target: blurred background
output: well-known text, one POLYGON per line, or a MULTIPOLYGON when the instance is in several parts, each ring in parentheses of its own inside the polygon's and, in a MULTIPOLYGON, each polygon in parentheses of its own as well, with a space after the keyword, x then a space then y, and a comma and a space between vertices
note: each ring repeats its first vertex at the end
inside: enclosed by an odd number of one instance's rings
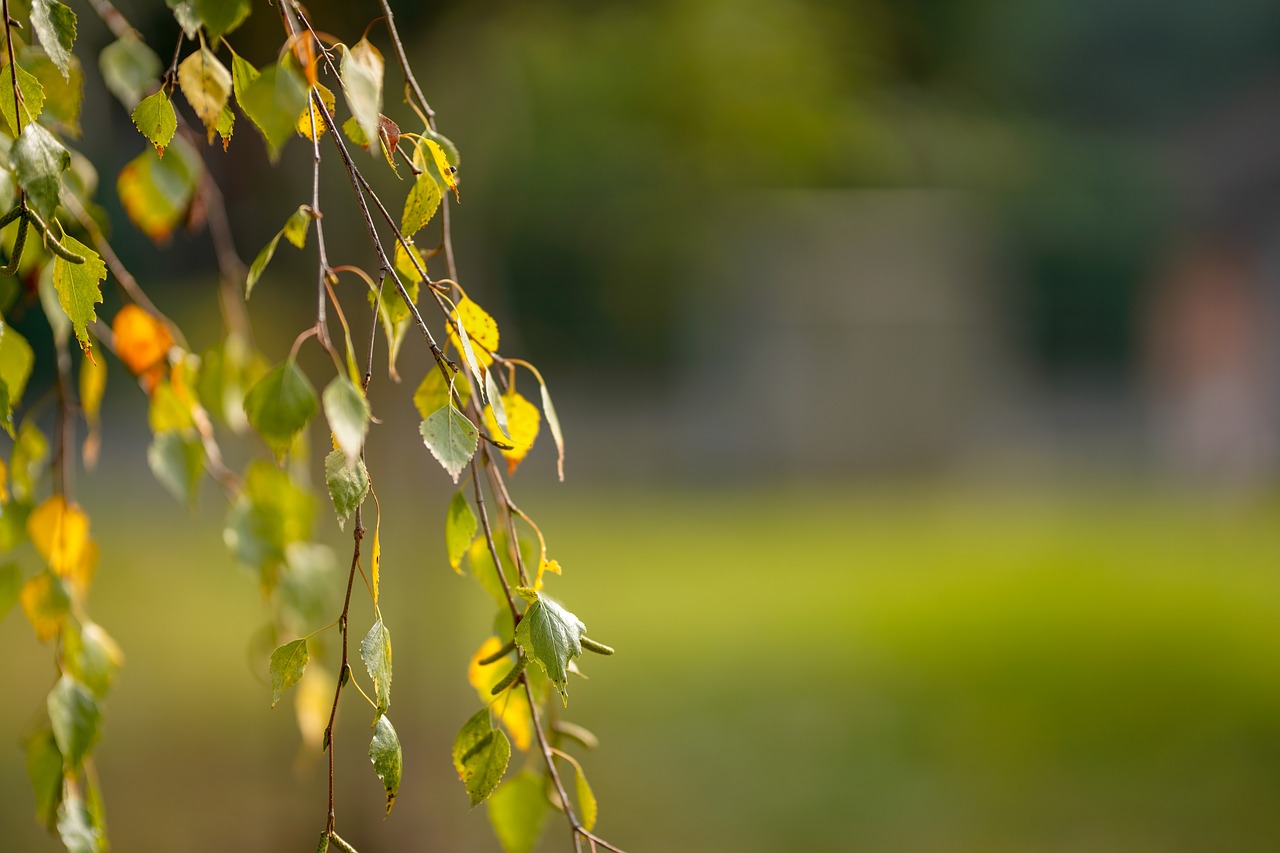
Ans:
MULTIPOLYGON (((572 684, 568 716, 601 736, 601 748, 581 757, 601 803, 599 833, 630 851, 1274 850, 1280 847, 1280 501, 1280 11, 1258 0, 1157 4, 1142 0, 683 0, 395 4, 421 82, 461 155, 462 204, 453 209, 462 283, 501 323, 503 353, 531 358, 546 374, 568 436, 567 482, 555 483, 553 448, 540 445, 511 483, 516 500, 539 521, 566 573, 549 590, 619 654, 585 662, 590 682, 572 684)), ((289 708, 271 710, 258 637, 268 617, 252 582, 221 546, 222 497, 208 486, 194 515, 173 503, 146 471, 144 397, 113 360, 101 466, 78 483, 104 552, 91 608, 128 654, 97 755, 117 851, 307 850, 323 825, 325 781, 318 756, 303 756, 289 708)), ((362 850, 497 850, 481 808, 469 812, 447 750, 477 699, 464 680, 466 659, 485 637, 491 604, 476 584, 449 571, 442 539, 449 484, 418 442, 410 396, 429 359, 412 338, 401 357, 402 387, 376 376, 370 467, 382 504, 384 614, 396 640, 393 718, 406 748, 402 795, 384 823, 360 713, 344 715, 337 738, 339 830, 362 850)), ((99 164, 117 252, 199 348, 219 335, 213 256, 206 235, 180 235, 157 252, 122 216, 113 175, 145 145, 87 60, 84 150, 99 164)), ((19 740, 42 713, 52 665, 19 613, 0 622, 7 699, 0 706, 0 824, 12 850, 58 850, 34 823, 19 740)), ((229 153, 206 153, 226 194, 241 255, 249 260, 310 192, 310 152, 295 140, 275 170, 243 118, 229 153)), ((260 348, 277 361, 309 319, 316 260, 282 246, 249 306, 260 348)), ((374 267, 337 159, 329 156, 321 196, 332 259, 374 267)), ((353 43, 375 15, 375 3, 311 2, 317 25, 353 43)), ((275 11, 264 5, 230 41, 261 66, 281 43, 275 11)), ((119 3, 162 55, 177 33, 161 3, 119 3)), ((87 6, 78 6, 81 49, 108 43, 87 6)), ((398 201, 406 187, 370 159, 379 191, 398 201)), ((411 126, 390 68, 387 113, 411 126)), ((566 850, 568 833, 556 817, 540 850, 566 850)), ((334 529, 324 534, 341 564, 350 542, 334 529)), ((314 378, 330 369, 304 350, 314 378)), ((390 56, 384 27, 369 35, 390 56)))

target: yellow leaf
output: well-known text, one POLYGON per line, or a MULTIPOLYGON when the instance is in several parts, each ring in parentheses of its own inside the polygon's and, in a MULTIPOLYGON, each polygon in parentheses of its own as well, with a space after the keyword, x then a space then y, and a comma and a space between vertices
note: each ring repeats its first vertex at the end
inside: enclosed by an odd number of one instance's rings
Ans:
POLYGON ((193 406, 194 400, 183 384, 162 380, 154 387, 149 412, 149 421, 152 432, 157 434, 165 432, 186 430, 194 427, 193 406))
POLYGON ((324 732, 332 706, 334 677, 318 664, 313 662, 307 668, 297 686, 295 693, 295 713, 298 727, 305 748, 312 752, 319 752, 322 746, 324 732))
MULTIPOLYGON (((513 446, 510 450, 502 449, 501 453, 507 459, 509 471, 513 473, 532 447, 539 432, 541 416, 538 408, 514 390, 502 395, 507 417, 508 435, 513 446)), ((491 408, 487 406, 484 414, 486 426, 491 436, 500 437, 502 434, 498 427, 491 408)))
MULTIPOLYGON (((311 129, 312 127, 311 102, 309 97, 307 106, 301 114, 296 125, 296 129, 299 134, 308 139, 312 139, 311 129)), ((316 83, 316 87, 323 103, 331 116, 334 115, 336 104, 336 97, 333 92, 322 84, 316 83)), ((326 131, 326 127, 322 115, 317 111, 315 115, 315 124, 317 136, 322 137, 326 131)))
POLYGON ((380 584, 380 561, 381 557, 380 536, 380 510, 376 518, 371 557, 371 577, 372 595, 374 606, 378 604, 380 584))
POLYGON ((173 339, 166 326, 157 318, 135 305, 129 304, 120 309, 113 320, 112 328, 115 338, 116 354, 129 370, 136 375, 144 374, 163 361, 174 343, 173 339))
POLYGON ((69 597, 60 580, 47 571, 42 571, 23 586, 20 595, 22 607, 40 642, 47 642, 57 636, 65 620, 69 607, 69 597))
POLYGON ((10 496, 8 489, 8 471, 7 466, 3 460, 0 460, 0 504, 8 503, 10 496))
POLYGON ((454 191, 456 200, 458 197, 458 186, 456 178, 456 170, 449 164, 447 156, 442 147, 432 139, 424 137, 422 140, 430 150, 437 169, 448 187, 454 191))
POLYGON ((499 344, 499 332, 497 324, 492 316, 468 297, 464 297, 457 305, 454 314, 455 319, 460 319, 464 326, 472 342, 491 352, 497 351, 499 344))
POLYGON ((77 505, 67 503, 62 495, 53 495, 32 511, 27 521, 28 532, 36 549, 45 560, 53 572, 62 577, 82 576, 86 560, 90 557, 89 528, 89 519, 77 505))
POLYGON ((562 574, 561 568, 557 560, 552 560, 548 561, 544 555, 540 560, 539 565, 534 584, 534 589, 541 590, 543 585, 543 575, 548 572, 553 573, 558 575, 562 574))
POLYGON ((527 696, 522 685, 518 682, 505 690, 495 698, 491 693, 492 689, 509 671, 513 661, 509 656, 489 665, 481 666, 479 661, 497 652, 503 644, 497 636, 490 636, 472 656, 468 670, 468 680, 477 691, 482 701, 492 703, 493 710, 510 735, 515 746, 522 751, 527 750, 531 743, 533 731, 530 711, 527 696))

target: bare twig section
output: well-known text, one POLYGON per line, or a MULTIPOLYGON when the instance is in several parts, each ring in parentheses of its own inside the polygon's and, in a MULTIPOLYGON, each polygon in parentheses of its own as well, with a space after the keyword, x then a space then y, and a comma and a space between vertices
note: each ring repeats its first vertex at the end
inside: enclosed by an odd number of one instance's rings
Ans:
POLYGON ((324 734, 324 745, 328 753, 328 806, 326 832, 330 837, 334 837, 335 821, 335 778, 334 769, 333 734, 339 702, 343 688, 350 677, 348 640, 349 636, 348 620, 352 591, 361 551, 361 544, 365 531, 362 522, 361 510, 357 508, 355 512, 353 534, 353 553, 349 570, 343 606, 338 622, 341 639, 341 662, 331 710, 324 734))
POLYGON ((117 38, 138 37, 138 33, 129 23, 122 13, 108 0, 89 0, 90 5, 94 8, 95 12, 117 38))

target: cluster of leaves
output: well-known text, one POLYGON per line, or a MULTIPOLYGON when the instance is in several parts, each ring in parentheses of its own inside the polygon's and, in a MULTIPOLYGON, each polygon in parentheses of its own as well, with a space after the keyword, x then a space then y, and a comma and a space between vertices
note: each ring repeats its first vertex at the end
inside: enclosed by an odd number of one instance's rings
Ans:
POLYGON ((206 473, 221 486, 230 504, 223 538, 235 559, 253 571, 270 606, 276 646, 268 662, 273 707, 292 689, 304 747, 329 753, 329 814, 319 848, 354 849, 335 830, 333 776, 333 724, 345 687, 354 687, 372 707, 369 757, 391 812, 403 773, 403 751, 391 720, 392 634, 381 613, 380 516, 364 449, 374 418, 368 398, 375 338, 385 341, 388 377, 398 380, 397 360, 409 332, 420 330, 431 352, 412 400, 421 415, 420 440, 457 486, 444 523, 447 560, 458 574, 470 573, 495 603, 494 627, 472 658, 467 676, 484 706, 462 726, 452 749, 455 767, 472 806, 486 801, 497 838, 508 853, 532 850, 548 814, 563 811, 574 838, 617 850, 593 834, 598 808, 580 762, 560 748, 570 741, 592 748, 594 735, 558 717, 583 650, 610 655, 613 650, 588 638, 582 621, 545 594, 547 575, 562 573, 539 526, 512 502, 496 457, 514 474, 547 423, 563 480, 564 439, 546 383, 533 364, 500 355, 498 323, 457 284, 448 224, 449 193, 458 198, 458 149, 440 133, 407 64, 387 1, 380 1, 417 130, 405 131, 384 113, 385 60, 367 34, 351 46, 318 35, 295 0, 281 3, 285 42, 275 63, 257 68, 227 41, 250 14, 250 0, 166 0, 182 32, 169 69, 105 0, 94 3, 118 36, 97 58, 104 81, 146 140, 117 176, 115 190, 132 224, 158 244, 180 227, 199 228, 216 196, 203 158, 228 153, 238 124, 249 121, 274 162, 294 137, 309 143, 318 170, 311 200, 300 204, 248 267, 222 266, 223 285, 253 294, 282 239, 302 250, 314 232, 319 259, 317 323, 301 332, 287 358, 273 365, 259 352, 233 310, 223 340, 197 354, 121 264, 105 240, 96 171, 67 141, 78 136, 83 75, 74 48, 77 15, 57 0, 1 0, 6 22, 5 64, 0 71, 0 149, 9 152, 0 169, 0 246, 11 259, 0 272, 0 310, 6 318, 37 298, 53 330, 52 355, 57 368, 55 430, 42 432, 40 405, 22 406, 36 351, 7 321, 0 321, 0 423, 14 441, 7 465, 0 460, 0 552, 18 554, 28 545, 40 559, 33 571, 19 558, 0 566, 0 617, 18 601, 40 640, 52 644, 59 675, 48 697, 48 723, 27 738, 27 757, 39 815, 74 853, 106 849, 106 825, 91 753, 99 734, 102 701, 124 657, 108 633, 88 617, 87 595, 98 556, 88 517, 71 495, 77 415, 84 420, 83 461, 91 468, 99 449, 99 414, 107 382, 102 348, 112 352, 145 395, 153 439, 146 458, 156 478, 179 499, 194 506, 206 473), (324 240, 318 177, 322 141, 333 145, 346 171, 380 263, 376 276, 353 265, 331 266, 324 240), (309 428, 322 412, 333 450, 324 458, 324 480, 339 529, 352 525, 353 551, 341 613, 324 613, 334 558, 314 540, 318 504, 309 489, 309 428), (371 189, 350 152, 369 149, 409 184, 398 221, 371 189), (369 688, 348 662, 348 625, 357 573, 369 595, 372 623, 358 646, 369 688), (352 336, 353 299, 344 308, 339 290, 344 276, 354 279, 369 308, 368 362, 362 365, 352 336), (267 451, 239 473, 226 468, 220 444, 229 435, 257 435, 267 451), (297 361, 298 348, 312 338, 330 355, 335 370, 320 394, 297 361), (127 301, 107 325, 95 316, 109 269, 127 301), (375 519, 367 563, 363 558, 365 501, 375 496, 375 519), (539 384, 539 406, 516 390, 521 367, 539 384), (418 300, 438 310, 444 345, 436 344, 418 300), (442 220, 440 245, 423 250, 413 240, 442 220), (22 44, 14 25, 25 17, 40 44, 22 44), (82 350, 77 382, 72 382, 71 336, 82 350), (338 318, 344 337, 332 343, 326 307, 338 318), (574 769, 574 794, 570 798, 557 762, 574 769), (431 277, 427 265, 444 260, 448 277, 431 277), (319 662, 327 653, 339 656, 336 674, 319 662), (350 115, 338 125, 338 90, 350 115), (524 756, 522 769, 507 773, 515 756, 524 756), (336 629, 336 651, 321 640, 336 629), (371 206, 387 220, 376 227, 371 206))

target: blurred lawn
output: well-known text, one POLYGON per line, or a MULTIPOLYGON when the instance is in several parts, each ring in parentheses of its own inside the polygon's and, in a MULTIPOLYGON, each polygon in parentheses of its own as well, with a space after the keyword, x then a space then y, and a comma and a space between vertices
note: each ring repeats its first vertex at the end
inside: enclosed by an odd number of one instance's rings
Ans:
MULTIPOLYGON (((603 746, 583 760, 601 802, 600 832, 632 851, 1274 850, 1280 847, 1280 608, 1280 506, 1223 506, 1156 494, 1086 491, 1055 496, 931 489, 635 493, 584 492, 567 486, 520 500, 540 522, 567 574, 550 588, 619 654, 585 661, 591 682, 571 684, 569 717, 599 733, 603 746)), ((269 692, 250 670, 250 637, 264 619, 251 581, 224 557, 211 498, 201 519, 188 519, 148 484, 138 486, 136 513, 118 496, 86 496, 105 554, 92 611, 125 647, 130 660, 111 702, 100 760, 117 851, 270 851, 307 848, 323 823, 324 779, 300 761, 289 709, 267 710, 269 692)), ((466 655, 483 640, 489 605, 476 585, 449 572, 439 537, 446 494, 427 501, 384 501, 384 613, 396 643, 392 714, 406 746, 405 786, 389 821, 378 820, 380 791, 364 756, 368 721, 353 701, 338 737, 339 827, 364 850, 495 850, 482 811, 469 812, 447 757, 453 733, 477 703, 463 679, 466 655)), ((38 714, 51 669, 20 614, 0 622, 7 663, 0 727, 10 745, 38 714)), ((56 850, 35 827, 20 753, 0 751, 0 824, 13 850, 56 850)), ((564 825, 556 820, 542 849, 567 849, 564 825)), ((372 620, 362 602, 352 632, 372 620)))

